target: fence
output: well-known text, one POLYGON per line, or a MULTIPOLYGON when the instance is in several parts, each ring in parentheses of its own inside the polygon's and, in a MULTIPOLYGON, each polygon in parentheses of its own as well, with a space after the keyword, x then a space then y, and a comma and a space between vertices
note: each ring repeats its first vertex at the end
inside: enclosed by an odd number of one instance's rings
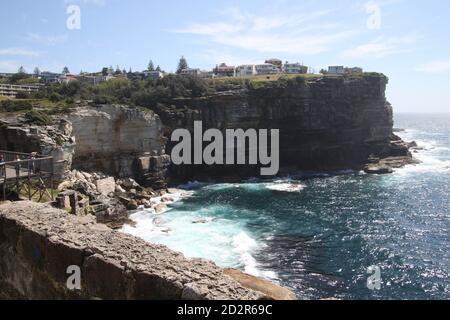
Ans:
POLYGON ((38 196, 37 201, 40 202, 46 193, 53 201, 54 197, 52 189, 53 183, 53 157, 47 157, 36 154, 31 154, 0 150, 0 155, 3 155, 4 161, 0 166, 0 184, 2 188, 2 197, 5 201, 10 193, 16 193, 18 197, 25 190, 29 200, 33 200, 37 194, 38 196))

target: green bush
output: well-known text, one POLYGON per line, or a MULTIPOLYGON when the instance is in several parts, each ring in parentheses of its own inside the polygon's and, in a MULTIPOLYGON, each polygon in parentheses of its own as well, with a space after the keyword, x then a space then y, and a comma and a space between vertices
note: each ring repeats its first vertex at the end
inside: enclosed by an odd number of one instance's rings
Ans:
POLYGON ((110 102, 110 101, 109 97, 102 95, 100 96, 96 96, 93 101, 95 105, 96 104, 109 104, 110 102))
POLYGON ((62 100, 63 100, 63 96, 62 95, 55 92, 53 93, 49 96, 49 100, 53 102, 58 102, 62 100))
POLYGON ((32 110, 33 107, 31 103, 27 101, 9 100, 5 100, 0 102, 0 111, 5 112, 18 112, 32 110))
POLYGON ((41 126, 50 125, 52 124, 52 121, 50 117, 46 114, 42 112, 34 110, 32 110, 27 112, 24 116, 27 123, 29 124, 41 126))
POLYGON ((27 92, 21 91, 17 93, 16 98, 17 99, 29 99, 30 97, 30 96, 27 92))

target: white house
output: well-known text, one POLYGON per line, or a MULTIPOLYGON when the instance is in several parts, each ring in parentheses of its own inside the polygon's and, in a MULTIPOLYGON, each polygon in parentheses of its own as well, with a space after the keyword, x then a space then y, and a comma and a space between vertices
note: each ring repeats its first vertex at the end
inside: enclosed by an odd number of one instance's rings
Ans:
POLYGON ((255 65, 242 65, 237 67, 237 76, 244 77, 249 76, 253 76, 257 74, 256 68, 255 65))
POLYGON ((271 64, 266 64, 260 64, 255 66, 256 72, 259 75, 265 75, 276 74, 280 72, 279 68, 275 65, 271 64))
POLYGON ((299 63, 286 63, 283 68, 284 72, 288 74, 306 74, 308 70, 308 67, 303 65, 299 63))
POLYGON ((329 66, 328 69, 328 74, 335 75, 342 75, 346 72, 345 71, 343 66, 329 66))
POLYGON ((192 75, 196 76, 200 75, 201 71, 200 69, 192 68, 189 68, 181 70, 181 75, 192 75))
POLYGON ((160 79, 164 77, 164 74, 162 72, 158 71, 151 71, 145 70, 147 71, 143 71, 144 78, 149 79, 155 80, 160 79))
POLYGON ((359 67, 348 67, 344 69, 345 73, 348 74, 358 74, 363 73, 363 69, 359 67))

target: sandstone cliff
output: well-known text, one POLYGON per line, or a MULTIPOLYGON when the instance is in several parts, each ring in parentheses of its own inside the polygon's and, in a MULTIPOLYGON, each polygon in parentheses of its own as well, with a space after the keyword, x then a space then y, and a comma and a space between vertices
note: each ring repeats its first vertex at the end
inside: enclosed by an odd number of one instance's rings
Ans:
MULTIPOLYGON (((109 105, 80 107, 70 114, 56 118, 67 120, 62 140, 47 137, 61 136, 61 129, 58 134, 54 131, 41 135, 32 133, 46 131, 41 128, 2 126, 0 148, 26 152, 39 150, 44 154, 54 155, 58 161, 65 163, 60 173, 67 172, 72 162, 74 168, 89 171, 100 171, 118 177, 134 177, 140 184, 158 189, 165 188, 167 182, 177 183, 193 179, 237 180, 259 174, 258 166, 170 166, 170 152, 173 146, 169 139, 173 130, 180 128, 192 129, 195 120, 202 120, 204 130, 209 128, 280 129, 280 174, 291 174, 305 170, 363 169, 367 163, 399 166, 410 161, 411 156, 406 145, 393 134, 393 111, 385 96, 385 91, 388 80, 383 74, 368 74, 357 78, 327 77, 310 79, 296 78, 289 80, 270 82, 258 87, 240 87, 235 90, 216 93, 202 98, 184 99, 175 99, 172 104, 151 106, 147 109, 125 106, 109 105), (60 140, 59 144, 53 140, 60 140)), ((375 168, 372 172, 390 172, 375 168)))
POLYGON ((165 171, 169 164, 169 159, 165 154, 165 141, 161 122, 158 115, 151 111, 123 106, 118 106, 102 105, 104 106, 80 108, 64 117, 73 124, 73 132, 77 142, 74 155, 74 166, 78 169, 89 171, 98 170, 120 178, 127 177, 135 177, 145 184, 164 188, 165 171))
MULTIPOLYGON (((280 163, 283 173, 294 173, 300 170, 313 170, 360 169, 367 163, 369 158, 410 157, 408 149, 393 137, 393 111, 385 96, 385 91, 388 80, 384 75, 368 75, 360 78, 348 79, 341 77, 328 77, 312 80, 298 78, 281 83, 277 82, 258 88, 231 91, 216 94, 206 98, 192 99, 181 99, 171 106, 155 108, 166 127, 166 135, 179 126, 192 129, 194 120, 203 120, 204 130, 211 128, 219 128, 223 130, 230 128, 280 129, 280 163)), ((175 176, 190 179, 200 176, 220 177, 233 176, 240 178, 257 174, 257 168, 242 166, 213 168, 202 166, 172 167, 175 176)), ((170 143, 167 148, 168 153, 171 149, 170 143)))

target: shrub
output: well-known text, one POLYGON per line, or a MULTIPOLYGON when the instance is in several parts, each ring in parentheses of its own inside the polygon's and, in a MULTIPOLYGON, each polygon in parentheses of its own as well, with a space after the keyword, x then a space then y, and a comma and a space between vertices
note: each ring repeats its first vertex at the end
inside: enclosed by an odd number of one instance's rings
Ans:
POLYGON ((30 102, 26 101, 9 100, 5 100, 0 103, 0 110, 3 112, 18 112, 32 110, 32 105, 30 102))
POLYGON ((101 96, 96 96, 93 101, 95 105, 96 104, 109 104, 110 102, 110 101, 109 97, 108 97, 104 95, 99 95, 101 96))
POLYGON ((41 126, 50 125, 52 122, 51 118, 46 114, 42 112, 34 110, 33 110, 26 112, 24 116, 25 118, 27 123, 29 124, 41 126))
POLYGON ((21 91, 17 93, 16 98, 17 99, 28 99, 30 96, 27 92, 21 91))
POLYGON ((63 100, 63 96, 55 92, 53 93, 49 96, 49 100, 53 102, 58 102, 62 100, 63 100))

